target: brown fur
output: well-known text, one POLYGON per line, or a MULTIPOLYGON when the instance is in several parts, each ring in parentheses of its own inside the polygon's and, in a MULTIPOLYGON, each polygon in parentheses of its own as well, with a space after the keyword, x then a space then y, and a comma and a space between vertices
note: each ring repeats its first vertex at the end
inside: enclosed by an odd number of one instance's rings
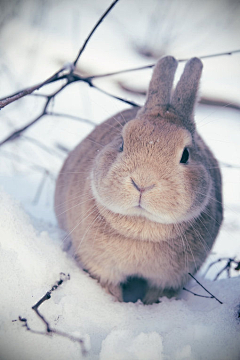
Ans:
POLYGON ((211 249, 220 227, 222 218, 221 177, 217 162, 210 150, 196 132, 192 114, 202 67, 200 60, 195 58, 189 61, 171 99, 171 87, 177 63, 173 57, 165 57, 159 61, 155 68, 146 103, 142 109, 136 108, 124 111, 109 119, 100 125, 70 153, 58 177, 55 196, 55 210, 60 224, 70 235, 78 258, 93 277, 97 278, 102 285, 120 301, 122 300, 121 284, 130 276, 139 276, 147 280, 148 286, 143 302, 149 304, 157 301, 160 296, 174 296, 187 282, 189 272, 193 274, 199 269, 211 249), (190 158, 188 164, 179 163, 185 146, 190 150, 190 158), (123 140, 123 152, 121 146, 123 140))

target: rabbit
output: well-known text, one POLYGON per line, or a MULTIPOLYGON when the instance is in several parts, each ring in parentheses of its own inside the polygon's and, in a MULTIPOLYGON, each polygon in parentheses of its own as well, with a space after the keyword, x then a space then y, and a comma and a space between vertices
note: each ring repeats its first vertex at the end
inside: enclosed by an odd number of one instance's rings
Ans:
POLYGON ((69 155, 64 164, 57 179, 55 195, 55 210, 59 224, 70 236, 77 259, 91 276, 119 301, 124 301, 123 286, 130 279, 143 279, 146 284, 141 300, 145 304, 157 303, 162 296, 170 297, 177 296, 183 287, 190 280, 189 273, 196 273, 205 260, 213 245, 223 219, 221 175, 217 161, 208 147, 197 132, 193 116, 203 64, 199 58, 193 58, 188 61, 174 91, 172 91, 174 77, 178 62, 174 57, 167 56, 160 59, 155 66, 144 106, 124 110, 96 127, 69 155))

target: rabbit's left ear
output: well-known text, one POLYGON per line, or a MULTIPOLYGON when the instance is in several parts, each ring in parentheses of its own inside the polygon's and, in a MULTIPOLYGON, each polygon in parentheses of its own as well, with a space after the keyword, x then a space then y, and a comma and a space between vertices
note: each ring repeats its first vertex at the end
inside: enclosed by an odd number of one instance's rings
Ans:
POLYGON ((171 105, 178 114, 183 117, 184 122, 191 127, 192 117, 194 106, 196 101, 199 83, 202 71, 203 65, 199 58, 191 58, 187 63, 184 69, 184 71, 177 85, 172 97, 171 105))
POLYGON ((145 104, 138 114, 140 115, 155 115, 159 112, 160 113, 168 108, 170 104, 170 100, 173 81, 175 73, 178 63, 174 57, 170 56, 167 56, 160 59, 155 66, 153 72, 152 79, 151 79, 147 95, 147 99, 145 104))

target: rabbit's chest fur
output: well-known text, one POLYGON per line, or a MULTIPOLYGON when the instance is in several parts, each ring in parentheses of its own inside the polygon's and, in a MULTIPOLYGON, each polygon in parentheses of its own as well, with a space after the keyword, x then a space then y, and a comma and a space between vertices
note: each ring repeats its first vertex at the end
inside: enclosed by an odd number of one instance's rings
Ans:
MULTIPOLYGON (((187 232, 187 225, 184 233, 177 227, 170 225, 162 225, 139 219, 126 219, 120 216, 111 223, 112 217, 117 216, 96 205, 91 189, 90 182, 86 182, 80 202, 72 185, 68 197, 72 199, 67 216, 67 230, 75 229, 72 233, 72 240, 77 256, 87 271, 104 285, 109 284, 120 285, 130 276, 137 276, 145 278, 151 285, 164 288, 178 289, 185 283, 189 272, 195 272, 199 267, 207 254, 208 241, 207 232, 212 230, 207 226, 201 236, 205 238, 202 247, 196 246, 195 238, 200 231, 198 223, 194 227, 187 232)), ((73 184, 76 180, 77 173, 73 178, 73 184)))

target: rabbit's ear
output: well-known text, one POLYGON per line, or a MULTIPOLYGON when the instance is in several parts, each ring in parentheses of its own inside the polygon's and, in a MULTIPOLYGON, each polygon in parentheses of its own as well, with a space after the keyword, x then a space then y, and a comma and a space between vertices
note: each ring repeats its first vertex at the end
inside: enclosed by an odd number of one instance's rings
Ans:
POLYGON ((170 56, 165 57, 160 59, 157 63, 154 68, 153 75, 149 86, 146 103, 145 103, 144 107, 140 110, 140 114, 154 114, 159 108, 159 113, 161 110, 161 108, 168 108, 170 104, 170 100, 173 81, 175 73, 178 63, 175 58, 170 56))
POLYGON ((184 69, 184 71, 179 81, 173 94, 171 103, 172 107, 176 110, 178 114, 184 117, 185 121, 190 124, 192 117, 194 107, 196 100, 198 89, 198 87, 202 71, 203 65, 200 59, 196 58, 191 58, 187 63, 184 69))

